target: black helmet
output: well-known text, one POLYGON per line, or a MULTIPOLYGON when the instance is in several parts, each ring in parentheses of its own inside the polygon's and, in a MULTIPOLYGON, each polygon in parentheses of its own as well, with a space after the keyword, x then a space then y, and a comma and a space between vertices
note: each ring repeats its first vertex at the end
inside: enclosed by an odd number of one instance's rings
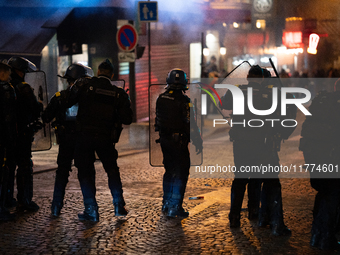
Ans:
POLYGON ((70 80, 76 80, 82 77, 91 77, 93 76, 93 72, 91 68, 89 67, 84 66, 80 64, 71 64, 67 69, 64 76, 58 75, 58 77, 63 78, 70 80))
POLYGON ((259 77, 263 78, 264 75, 263 70, 259 65, 253 65, 249 70, 248 74, 249 78, 261 78, 259 77))
POLYGON ((25 58, 21 57, 12 57, 8 60, 7 64, 13 68, 18 70, 24 73, 32 72, 37 70, 36 66, 32 62, 25 58))
POLYGON ((271 74, 270 71, 265 68, 262 68, 262 71, 264 78, 271 78, 271 74))
POLYGON ((167 83, 167 85, 166 89, 172 89, 183 90, 187 90, 188 88, 187 86, 188 82, 186 74, 183 70, 176 68, 169 71, 166 81, 167 83))

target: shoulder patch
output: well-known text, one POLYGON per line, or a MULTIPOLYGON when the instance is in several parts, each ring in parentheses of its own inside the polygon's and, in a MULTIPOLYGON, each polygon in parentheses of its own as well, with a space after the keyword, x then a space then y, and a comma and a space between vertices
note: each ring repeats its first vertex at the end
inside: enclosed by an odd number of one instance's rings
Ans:
POLYGON ((59 93, 58 91, 55 95, 56 97, 60 97, 61 95, 60 91, 59 93))
POLYGON ((273 89, 273 85, 268 85, 267 87, 271 89, 272 87, 273 89))

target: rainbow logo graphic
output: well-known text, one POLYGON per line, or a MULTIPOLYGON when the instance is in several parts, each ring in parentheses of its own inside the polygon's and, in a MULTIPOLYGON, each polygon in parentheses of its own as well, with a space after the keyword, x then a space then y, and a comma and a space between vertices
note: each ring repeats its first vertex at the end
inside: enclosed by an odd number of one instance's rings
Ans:
POLYGON ((214 97, 210 91, 212 91, 217 97, 221 106, 222 106, 222 102, 220 97, 215 89, 211 86, 206 84, 200 83, 198 84, 202 86, 198 88, 205 92, 210 96, 214 103, 217 108, 217 103, 214 97))

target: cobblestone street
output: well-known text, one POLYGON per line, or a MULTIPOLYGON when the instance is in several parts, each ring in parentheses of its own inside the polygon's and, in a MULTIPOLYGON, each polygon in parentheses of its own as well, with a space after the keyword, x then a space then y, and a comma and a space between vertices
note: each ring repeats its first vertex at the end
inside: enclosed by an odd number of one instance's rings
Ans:
MULTIPOLYGON (((123 144, 119 149, 120 156, 117 162, 120 168, 125 198, 129 212, 127 217, 114 218, 114 209, 110 192, 107 185, 107 177, 100 162, 96 162, 97 201, 99 205, 100 221, 96 223, 82 222, 78 220, 77 214, 83 210, 83 200, 78 181, 76 167, 72 171, 66 193, 66 201, 59 219, 49 216, 54 184, 55 170, 41 171, 55 166, 57 146, 53 146, 51 151, 34 153, 35 168, 34 181, 34 199, 40 206, 40 210, 35 213, 18 214, 16 221, 0 223, 0 254, 142 254, 308 254, 331 254, 310 247, 309 243, 315 192, 310 186, 308 178, 281 178, 285 222, 292 231, 291 237, 272 237, 269 229, 258 228, 254 222, 248 220, 246 209, 242 211, 240 229, 230 229, 228 217, 230 205, 230 189, 232 180, 222 175, 198 174, 193 166, 185 195, 184 206, 191 213, 187 219, 168 219, 161 214, 162 196, 162 177, 165 169, 158 167, 150 167, 149 162, 149 154, 146 149, 132 150, 123 144), (189 200, 189 196, 204 196, 204 200, 189 200)), ((219 132, 204 140, 204 163, 219 159, 227 164, 233 164, 232 145, 227 136, 221 138, 219 132)), ((304 164, 302 154, 298 150, 298 137, 293 137, 283 144, 280 154, 282 164, 304 164)), ((246 207, 247 195, 242 206, 246 207)))

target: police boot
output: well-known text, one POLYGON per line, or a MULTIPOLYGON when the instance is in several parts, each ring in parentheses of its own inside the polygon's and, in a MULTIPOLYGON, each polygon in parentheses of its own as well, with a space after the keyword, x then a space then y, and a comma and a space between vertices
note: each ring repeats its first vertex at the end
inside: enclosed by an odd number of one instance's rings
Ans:
POLYGON ((94 222, 98 222, 99 220, 98 206, 96 205, 85 205, 85 209, 83 213, 79 213, 78 216, 79 220, 85 220, 94 222))
POLYGON ((162 209, 162 213, 165 215, 167 215, 169 208, 170 206, 171 208, 171 205, 169 201, 165 201, 167 202, 163 202, 162 209))
POLYGON ((14 170, 11 168, 10 167, 9 174, 8 182, 7 186, 6 197, 5 206, 8 208, 16 207, 17 205, 17 201, 14 197, 14 187, 15 171, 15 167, 17 166, 14 166, 14 170))
POLYGON ((236 228, 240 227, 240 214, 242 206, 243 198, 244 198, 245 186, 245 182, 247 182, 247 180, 241 179, 234 179, 231 190, 231 203, 229 217, 230 227, 232 228, 236 228))
POLYGON ((5 206, 8 208, 16 207, 17 205, 17 201, 14 197, 13 199, 13 195, 8 195, 6 199, 6 200, 5 206))
POLYGON ((282 200, 278 200, 280 201, 274 201, 274 205, 272 205, 271 222, 271 231, 272 235, 277 236, 287 236, 291 235, 291 231, 284 223, 283 219, 282 200))
POLYGON ((338 250, 340 249, 340 245, 335 236, 334 233, 326 232, 328 233, 323 233, 319 241, 319 242, 316 247, 317 247, 322 250, 338 250))
POLYGON ((258 226, 260 227, 264 227, 264 228, 268 226, 269 224, 270 226, 270 222, 269 217, 267 213, 261 213, 261 211, 259 215, 258 226))
POLYGON ((17 211, 22 212, 26 211, 31 212, 36 212, 38 211, 40 207, 33 201, 28 202, 27 200, 26 202, 22 202, 18 204, 17 209, 17 211))
POLYGON ((58 216, 60 213, 61 208, 62 210, 64 198, 65 196, 65 191, 68 180, 69 174, 68 169, 61 168, 63 169, 58 168, 56 175, 55 181, 53 194, 52 207, 51 206, 52 211, 52 215, 56 216, 58 215, 54 215, 53 210, 56 212, 59 211, 58 216))
POLYGON ((259 216, 259 212, 258 208, 249 208, 248 211, 248 219, 251 220, 257 220, 259 216))
POLYGON ((52 202, 51 208, 51 212, 52 216, 58 217, 60 215, 62 207, 63 207, 63 203, 52 202))
POLYGON ((116 216, 125 216, 129 213, 128 212, 125 208, 124 206, 125 204, 124 202, 120 202, 118 203, 114 203, 115 215, 116 216))
POLYGON ((272 216, 271 227, 271 231, 272 235, 277 236, 286 236, 291 235, 291 230, 284 224, 283 217, 282 205, 282 201, 281 199, 281 203, 278 201, 274 201, 276 202, 272 209, 273 209, 272 216))
POLYGON ((14 213, 10 213, 7 208, 6 208, 2 206, 0 206, 0 221, 7 221, 14 220, 16 216, 14 213))
POLYGON ((276 224, 272 226, 271 227, 272 235, 277 236, 287 236, 291 235, 291 231, 286 225, 282 224, 276 224))
POLYGON ((168 210, 167 216, 170 217, 174 218, 177 217, 185 218, 189 216, 189 212, 185 211, 183 207, 180 205, 177 205, 170 207, 168 210))
POLYGON ((261 183, 262 183, 260 179, 250 179, 248 185, 248 219, 251 220, 257 220, 259 216, 259 209, 261 194, 261 183))
POLYGON ((229 214, 229 218, 230 228, 239 228, 240 226, 240 215, 235 215, 229 214))
POLYGON ((171 205, 170 200, 172 192, 172 175, 167 172, 166 171, 163 177, 163 197, 162 212, 165 216, 168 212, 168 210, 171 205))
POLYGON ((311 233, 310 246, 315 247, 317 247, 319 243, 321 237, 321 233, 320 231, 316 229, 317 228, 313 226, 312 229, 311 233))
POLYGON ((268 211, 268 207, 266 203, 261 201, 261 207, 259 211, 259 215, 258 226, 261 227, 265 228, 266 227, 269 225, 270 225, 270 216, 269 218, 270 212, 268 211))
POLYGON ((25 211, 34 212, 38 211, 40 207, 33 201, 32 202, 33 192, 33 178, 32 173, 33 171, 32 166, 32 162, 30 168, 25 168, 21 167, 20 172, 18 168, 17 180, 18 198, 18 202, 17 211, 25 211))
MULTIPOLYGON (((6 221, 13 220, 15 217, 15 215, 10 213, 6 207, 5 208, 6 193, 6 189, 7 191, 6 185, 2 186, 0 184, 0 221, 6 221)), ((0 172, 0 178, 1 176, 1 170, 0 172)))
POLYGON ((185 211, 183 207, 182 207, 184 195, 186 187, 187 181, 187 177, 185 177, 173 176, 171 186, 171 196, 170 198, 167 216, 170 217, 181 217, 185 218, 189 216, 189 212, 185 211))

